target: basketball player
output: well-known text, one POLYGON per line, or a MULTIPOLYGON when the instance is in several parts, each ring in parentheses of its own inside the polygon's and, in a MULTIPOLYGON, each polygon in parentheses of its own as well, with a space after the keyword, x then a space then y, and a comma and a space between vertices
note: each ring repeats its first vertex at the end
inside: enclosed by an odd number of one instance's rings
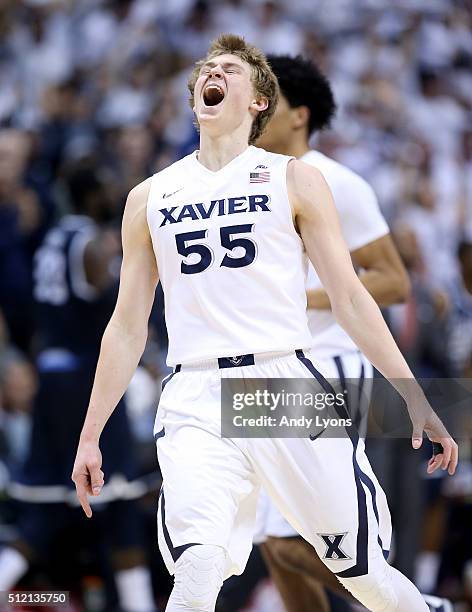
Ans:
MULTIPOLYGON (((359 278, 379 305, 386 306, 405 299, 408 291, 408 277, 390 236, 388 227, 379 209, 375 195, 364 179, 346 167, 317 151, 309 149, 309 137, 328 126, 335 112, 335 101, 329 82, 313 63, 300 57, 269 56, 269 63, 278 80, 280 92, 277 108, 266 129, 257 144, 272 152, 293 156, 319 169, 323 174, 332 192, 340 220, 342 232, 356 268, 360 270, 359 278)), ((263 554, 287 609, 300 612, 316 609, 322 612, 330 609, 327 597, 316 578, 346 597, 347 593, 327 570, 310 545, 298 535, 262 491, 258 520, 262 519, 264 533, 259 536, 267 539, 262 545, 263 554)), ((362 390, 373 375, 372 367, 330 312, 329 297, 322 287, 315 271, 309 265, 308 290, 308 321, 314 342, 312 348, 317 368, 327 377, 358 382, 357 389, 350 385, 352 391, 362 390)), ((447 603, 426 597, 431 609, 445 612, 447 603)), ((360 408, 356 397, 348 397, 351 414, 360 408)), ((355 418, 359 425, 363 414, 359 411, 355 418)))
POLYGON ((365 456, 362 443, 353 427, 346 427, 346 436, 338 439, 225 438, 221 436, 220 391, 224 378, 316 378, 323 387, 332 389, 311 363, 305 292, 306 250, 327 291, 336 317, 371 362, 392 380, 405 398, 413 423, 413 445, 420 447, 424 431, 443 448, 429 463, 429 471, 443 467, 453 473, 457 463, 457 446, 427 402, 395 344, 376 305, 355 274, 339 226, 331 195, 320 172, 305 163, 252 146, 277 107, 278 83, 262 53, 238 37, 225 34, 213 43, 206 58, 197 64, 189 81, 191 100, 200 129, 200 150, 185 157, 131 191, 122 224, 124 254, 118 302, 103 338, 95 380, 73 470, 78 497, 87 516, 92 516, 88 495, 98 495, 104 482, 98 440, 105 424, 125 390, 145 346, 148 320, 158 277, 163 284, 169 340, 168 362, 175 368, 163 389, 156 419, 155 436, 164 483, 159 500, 159 539, 162 556, 176 580, 166 609, 171 612, 187 610, 213 611, 223 579, 242 572, 251 549, 256 505, 261 483, 292 526, 310 542, 347 589, 372 610, 428 610, 414 585, 386 563, 381 549, 388 547, 389 527, 387 503, 365 456))
MULTIPOLYGON (((26 464, 17 477, 12 492, 22 501, 19 525, 19 537, 14 546, 0 552, 0 591, 11 589, 26 571, 31 561, 46 559, 53 540, 77 519, 78 510, 69 503, 71 497, 70 474, 90 392, 102 334, 116 299, 116 280, 110 273, 110 259, 118 255, 113 239, 103 231, 104 222, 110 217, 110 206, 103 185, 92 170, 78 169, 71 172, 67 182, 74 213, 65 216, 49 231, 35 256, 34 265, 34 293, 37 315, 39 389, 33 413, 32 437, 26 464)), ((102 511, 107 527, 106 536, 121 610, 132 612, 153 612, 154 606, 149 569, 146 564, 143 535, 135 500, 114 500, 110 490, 109 502, 102 511)), ((119 479, 122 489, 126 487, 126 482, 136 477, 130 428, 124 406, 121 401, 103 437, 104 464, 108 475, 119 479)))

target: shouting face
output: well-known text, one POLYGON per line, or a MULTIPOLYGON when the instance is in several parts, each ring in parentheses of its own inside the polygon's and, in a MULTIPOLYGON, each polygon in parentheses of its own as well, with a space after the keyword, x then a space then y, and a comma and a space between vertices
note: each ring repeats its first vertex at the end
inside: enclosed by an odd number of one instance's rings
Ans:
POLYGON ((194 98, 194 111, 201 128, 207 130, 214 135, 232 132, 242 125, 248 125, 248 132, 256 114, 267 107, 268 102, 266 98, 256 95, 252 81, 251 67, 237 56, 229 54, 224 54, 207 61, 202 67, 195 85, 194 98))

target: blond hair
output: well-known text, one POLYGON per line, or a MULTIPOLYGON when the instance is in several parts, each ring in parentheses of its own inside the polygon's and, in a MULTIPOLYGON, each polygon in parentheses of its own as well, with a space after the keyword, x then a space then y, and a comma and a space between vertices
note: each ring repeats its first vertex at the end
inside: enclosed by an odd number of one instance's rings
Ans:
POLYGON ((253 144, 263 132, 274 112, 278 101, 279 93, 279 88, 277 80, 264 54, 254 46, 249 44, 241 37, 231 34, 222 34, 211 43, 207 56, 196 63, 188 82, 188 86, 190 93, 190 102, 192 109, 194 105, 194 95, 195 85, 202 67, 206 62, 218 56, 225 54, 235 55, 250 66, 252 74, 251 80, 258 98, 264 96, 268 101, 268 106, 265 110, 259 111, 253 122, 249 138, 249 144, 253 144))

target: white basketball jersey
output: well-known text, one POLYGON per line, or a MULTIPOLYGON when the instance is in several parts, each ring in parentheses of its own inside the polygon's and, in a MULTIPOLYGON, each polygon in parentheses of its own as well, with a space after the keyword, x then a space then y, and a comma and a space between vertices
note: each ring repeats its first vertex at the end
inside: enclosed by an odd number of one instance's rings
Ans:
MULTIPOLYGON (((352 252, 389 233, 389 228, 380 211, 375 193, 366 181, 356 173, 341 164, 317 151, 309 151, 300 159, 304 162, 314 166, 322 172, 332 193, 339 216, 342 232, 350 252, 352 252)), ((313 354, 322 359, 334 356, 346 352, 358 350, 351 338, 336 321, 330 310, 322 310, 310 309, 308 313, 309 326, 313 337, 313 354)), ((313 289, 321 287, 321 281, 310 263, 307 282, 307 289, 313 289)))
POLYGON ((195 152, 153 176, 149 195, 147 212, 150 231, 164 293, 166 322, 169 336, 168 364, 189 363, 206 359, 264 352, 287 351, 311 346, 311 338, 307 324, 305 283, 307 270, 307 260, 302 241, 294 228, 286 181, 287 164, 291 158, 250 146, 221 170, 214 172, 201 165, 195 152))

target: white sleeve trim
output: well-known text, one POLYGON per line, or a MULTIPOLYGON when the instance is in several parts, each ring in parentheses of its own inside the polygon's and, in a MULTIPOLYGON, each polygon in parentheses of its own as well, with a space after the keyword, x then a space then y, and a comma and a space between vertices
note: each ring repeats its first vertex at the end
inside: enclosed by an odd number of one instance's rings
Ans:
POLYGON ((89 243, 95 236, 95 230, 85 230, 77 233, 73 238, 70 245, 69 254, 69 262, 70 278, 72 293, 77 297, 87 301, 93 301, 98 297, 99 293, 96 288, 87 281, 84 265, 84 257, 85 249, 89 243))

